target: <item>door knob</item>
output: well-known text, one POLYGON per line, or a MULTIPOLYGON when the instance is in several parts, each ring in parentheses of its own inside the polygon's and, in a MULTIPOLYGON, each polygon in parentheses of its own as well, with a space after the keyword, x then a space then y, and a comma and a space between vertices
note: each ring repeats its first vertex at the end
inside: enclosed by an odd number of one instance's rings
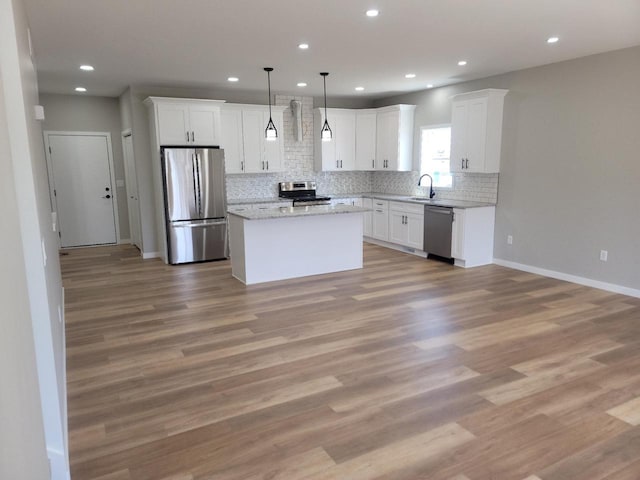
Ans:
POLYGON ((108 193, 107 195, 102 198, 110 199, 111 197, 108 193))
POLYGON ((108 187, 106 187, 105 190, 105 191, 109 192, 107 191, 110 191, 110 188, 108 187))

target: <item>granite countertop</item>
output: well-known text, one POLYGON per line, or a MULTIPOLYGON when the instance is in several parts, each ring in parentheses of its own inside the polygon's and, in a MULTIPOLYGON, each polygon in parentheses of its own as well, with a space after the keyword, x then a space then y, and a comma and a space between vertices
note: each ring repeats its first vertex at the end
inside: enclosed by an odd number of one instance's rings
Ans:
POLYGON ((291 203, 291 200, 285 199, 278 197, 270 197, 268 198, 258 198, 232 199, 227 201, 227 206, 236 205, 246 205, 250 204, 271 203, 291 203))
POLYGON ((348 205, 339 205, 335 206, 323 205, 316 205, 314 206, 290 207, 277 207, 266 209, 250 210, 239 212, 234 212, 230 211, 228 215, 234 215, 249 220, 258 220, 320 215, 354 213, 364 213, 372 210, 366 208, 348 205))
POLYGON ((430 200, 426 197, 422 200, 417 200, 412 198, 413 196, 390 194, 369 193, 371 194, 363 194, 363 197, 377 198, 383 200, 395 201, 425 205, 428 205, 457 208, 473 208, 495 206, 495 204, 483 202, 479 202, 463 200, 444 199, 440 199, 436 197, 430 200))

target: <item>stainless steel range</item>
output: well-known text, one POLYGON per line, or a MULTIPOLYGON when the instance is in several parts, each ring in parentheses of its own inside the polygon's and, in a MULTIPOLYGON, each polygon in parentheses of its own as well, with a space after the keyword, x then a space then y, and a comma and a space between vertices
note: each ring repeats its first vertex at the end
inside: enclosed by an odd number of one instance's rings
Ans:
POLYGON ((293 200, 293 206, 295 207, 317 205, 329 205, 331 198, 324 196, 318 196, 316 193, 316 182, 301 181, 303 182, 279 182, 279 197, 293 200))

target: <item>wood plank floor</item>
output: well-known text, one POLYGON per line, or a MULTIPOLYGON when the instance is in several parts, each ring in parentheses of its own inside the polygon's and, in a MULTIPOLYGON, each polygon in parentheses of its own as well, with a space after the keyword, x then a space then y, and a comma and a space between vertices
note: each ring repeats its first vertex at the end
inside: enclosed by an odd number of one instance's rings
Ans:
POLYGON ((131 246, 73 250, 61 257, 65 289, 70 453, 72 480, 318 480, 322 479, 457 480, 636 480, 640 478, 640 300, 495 266, 465 270, 366 244, 365 269, 247 287, 231 278, 229 261, 173 267, 156 260, 142 261, 131 246))

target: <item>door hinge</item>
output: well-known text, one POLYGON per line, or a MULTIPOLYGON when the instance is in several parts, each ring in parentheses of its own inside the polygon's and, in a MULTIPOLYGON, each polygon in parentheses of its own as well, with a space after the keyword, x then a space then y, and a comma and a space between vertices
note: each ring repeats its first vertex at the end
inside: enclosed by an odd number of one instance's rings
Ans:
POLYGON ((59 238, 61 238, 61 231, 58 232, 59 238))
POLYGON ((47 148, 49 149, 49 153, 52 154, 52 151, 50 146, 47 148))
POLYGON ((55 197, 56 195, 57 197, 57 192, 55 188, 53 192, 55 197))

